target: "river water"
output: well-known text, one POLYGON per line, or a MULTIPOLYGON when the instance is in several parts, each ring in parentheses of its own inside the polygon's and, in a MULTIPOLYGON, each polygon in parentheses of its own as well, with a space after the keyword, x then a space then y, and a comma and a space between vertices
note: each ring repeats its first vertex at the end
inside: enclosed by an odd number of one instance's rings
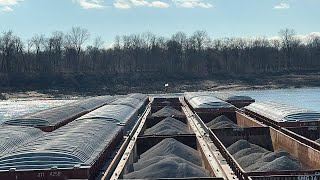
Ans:
MULTIPOLYGON (((239 91, 235 92, 236 94, 247 95, 253 98, 257 101, 275 101, 293 105, 304 108, 320 112, 320 87, 318 88, 310 88, 288 89, 264 90, 243 91, 239 91)), ((61 105, 68 103, 74 102, 74 100, 28 100, 20 101, 14 100, 16 101, 7 100, 9 101, 0 101, 0 124, 5 121, 25 114, 31 113, 45 109, 61 105)))
POLYGON ((293 105, 299 107, 308 109, 320 112, 320 88, 300 88, 296 89, 292 88, 293 89, 286 89, 264 90, 244 91, 240 91, 236 93, 238 94, 247 95, 253 98, 257 101, 275 101, 293 105))

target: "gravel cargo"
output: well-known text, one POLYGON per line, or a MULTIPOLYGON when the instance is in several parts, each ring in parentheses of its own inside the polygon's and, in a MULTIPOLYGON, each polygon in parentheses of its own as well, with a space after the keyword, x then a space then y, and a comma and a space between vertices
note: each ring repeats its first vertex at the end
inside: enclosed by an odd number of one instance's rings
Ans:
POLYGON ((152 158, 157 156, 174 155, 191 162, 197 165, 201 166, 202 162, 201 164, 200 156, 197 150, 194 149, 172 138, 168 138, 163 140, 142 154, 140 155, 141 161, 144 161, 152 158))
POLYGON ((287 152, 283 150, 279 150, 274 152, 269 151, 257 145, 252 144, 245 140, 238 140, 227 148, 228 150, 233 156, 244 170, 248 172, 253 171, 263 172, 274 171, 283 171, 285 170, 290 171, 302 170, 303 168, 299 161, 293 157, 287 152))
POLYGON ((165 107, 156 112, 151 115, 153 117, 183 117, 184 115, 183 113, 179 111, 174 108, 169 106, 165 106, 165 107))
POLYGON ((155 135, 153 134, 160 135, 165 135, 184 134, 189 134, 188 128, 187 125, 180 121, 171 117, 168 117, 158 123, 152 127, 145 130, 144 135, 155 135))
POLYGON ((155 178, 171 178, 202 177, 208 177, 208 172, 202 168, 188 161, 182 159, 178 157, 167 157, 169 158, 164 158, 140 170, 132 172, 124 176, 125 179, 136 179, 155 178))
POLYGON ((257 162, 257 160, 261 158, 264 154, 265 153, 253 153, 242 157, 238 159, 237 160, 237 161, 242 168, 245 168, 252 165, 253 164, 257 162))
POLYGON ((231 120, 224 115, 222 115, 217 117, 211 121, 205 124, 211 129, 222 128, 237 128, 237 125, 231 120))
MULTIPOLYGON (((142 154, 140 155, 140 159, 135 163, 129 166, 129 173, 123 176, 124 179, 146 179, 150 178, 154 179, 161 178, 190 178, 209 177, 210 175, 209 171, 203 168, 201 160, 198 151, 172 138, 166 138, 142 154)), ((171 121, 173 119, 167 119, 171 121)))
POLYGON ((239 151, 243 149, 250 148, 251 146, 251 145, 248 141, 244 140, 239 140, 237 141, 228 147, 227 149, 232 155, 239 151))
POLYGON ((283 156, 278 158, 270 162, 256 170, 256 171, 260 172, 271 171, 281 171, 290 170, 294 170, 298 171, 303 169, 300 164, 297 163, 293 161, 287 156, 283 156))
POLYGON ((172 155, 158 156, 154 157, 150 159, 145 160, 141 160, 141 159, 136 163, 133 164, 133 171, 138 171, 149 166, 158 162, 164 159, 167 159, 172 160, 178 163, 185 163, 190 165, 191 166, 203 168, 190 162, 175 155, 170 154, 172 155))

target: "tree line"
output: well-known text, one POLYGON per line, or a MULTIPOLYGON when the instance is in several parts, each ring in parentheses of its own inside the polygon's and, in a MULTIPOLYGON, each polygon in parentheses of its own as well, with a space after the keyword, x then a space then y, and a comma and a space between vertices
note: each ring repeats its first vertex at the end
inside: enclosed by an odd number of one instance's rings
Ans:
POLYGON ((320 70, 320 36, 311 35, 304 39, 298 38, 293 29, 282 29, 279 33, 279 38, 269 39, 265 37, 249 38, 225 38, 211 39, 205 31, 197 31, 189 36, 182 32, 175 33, 170 37, 157 36, 151 33, 134 34, 115 37, 112 47, 104 49, 104 43, 101 37, 97 37, 88 45, 90 34, 86 28, 74 27, 68 32, 56 31, 49 37, 37 34, 27 41, 23 41, 11 31, 3 32, 0 36, 0 75, 45 75, 84 74, 100 76, 111 76, 145 74, 160 76, 183 78, 192 77, 207 77, 217 75, 244 75, 248 74, 296 71, 320 70))

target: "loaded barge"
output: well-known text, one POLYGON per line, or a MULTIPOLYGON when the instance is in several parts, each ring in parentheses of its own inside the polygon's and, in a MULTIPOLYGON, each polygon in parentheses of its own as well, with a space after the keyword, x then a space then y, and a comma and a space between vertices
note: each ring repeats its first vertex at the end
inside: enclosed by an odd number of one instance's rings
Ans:
POLYGON ((188 93, 177 95, 156 95, 132 94, 125 96, 104 96, 91 98, 67 105, 38 112, 7 121, 0 126, 0 136, 2 142, 0 148, 0 179, 12 180, 55 179, 186 179, 206 179, 247 180, 270 179, 289 180, 320 179, 320 145, 318 140, 320 132, 320 113, 281 104, 269 102, 257 102, 249 97, 217 92, 213 93, 188 93))

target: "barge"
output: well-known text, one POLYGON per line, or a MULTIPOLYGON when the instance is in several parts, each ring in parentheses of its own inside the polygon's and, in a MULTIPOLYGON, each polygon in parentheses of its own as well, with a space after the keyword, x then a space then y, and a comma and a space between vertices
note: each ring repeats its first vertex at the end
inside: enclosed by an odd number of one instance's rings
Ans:
POLYGON ((100 98, 99 103, 97 99, 87 100, 86 103, 73 104, 76 110, 72 111, 68 115, 60 114, 60 119, 58 112, 63 111, 67 113, 70 108, 63 106, 56 108, 60 111, 46 110, 29 117, 41 117, 43 121, 52 122, 48 129, 43 126, 38 126, 31 123, 17 123, 20 121, 9 121, 0 126, 0 134, 2 145, 0 145, 0 179, 12 180, 77 179, 101 179, 105 180, 128 179, 177 179, 272 180, 320 180, 320 154, 319 145, 316 141, 319 137, 319 121, 317 112, 282 105, 270 104, 262 108, 261 102, 246 101, 250 98, 239 98, 234 102, 210 93, 187 93, 178 95, 158 95, 149 96, 142 94, 132 94, 125 96, 100 98), (290 164, 279 166, 280 160, 290 164), (78 114, 77 108, 87 110, 78 114), (275 158, 269 161, 265 160, 271 157, 275 158), (237 143, 243 144, 238 148, 237 143), (255 166, 256 162, 261 163, 255 166))

